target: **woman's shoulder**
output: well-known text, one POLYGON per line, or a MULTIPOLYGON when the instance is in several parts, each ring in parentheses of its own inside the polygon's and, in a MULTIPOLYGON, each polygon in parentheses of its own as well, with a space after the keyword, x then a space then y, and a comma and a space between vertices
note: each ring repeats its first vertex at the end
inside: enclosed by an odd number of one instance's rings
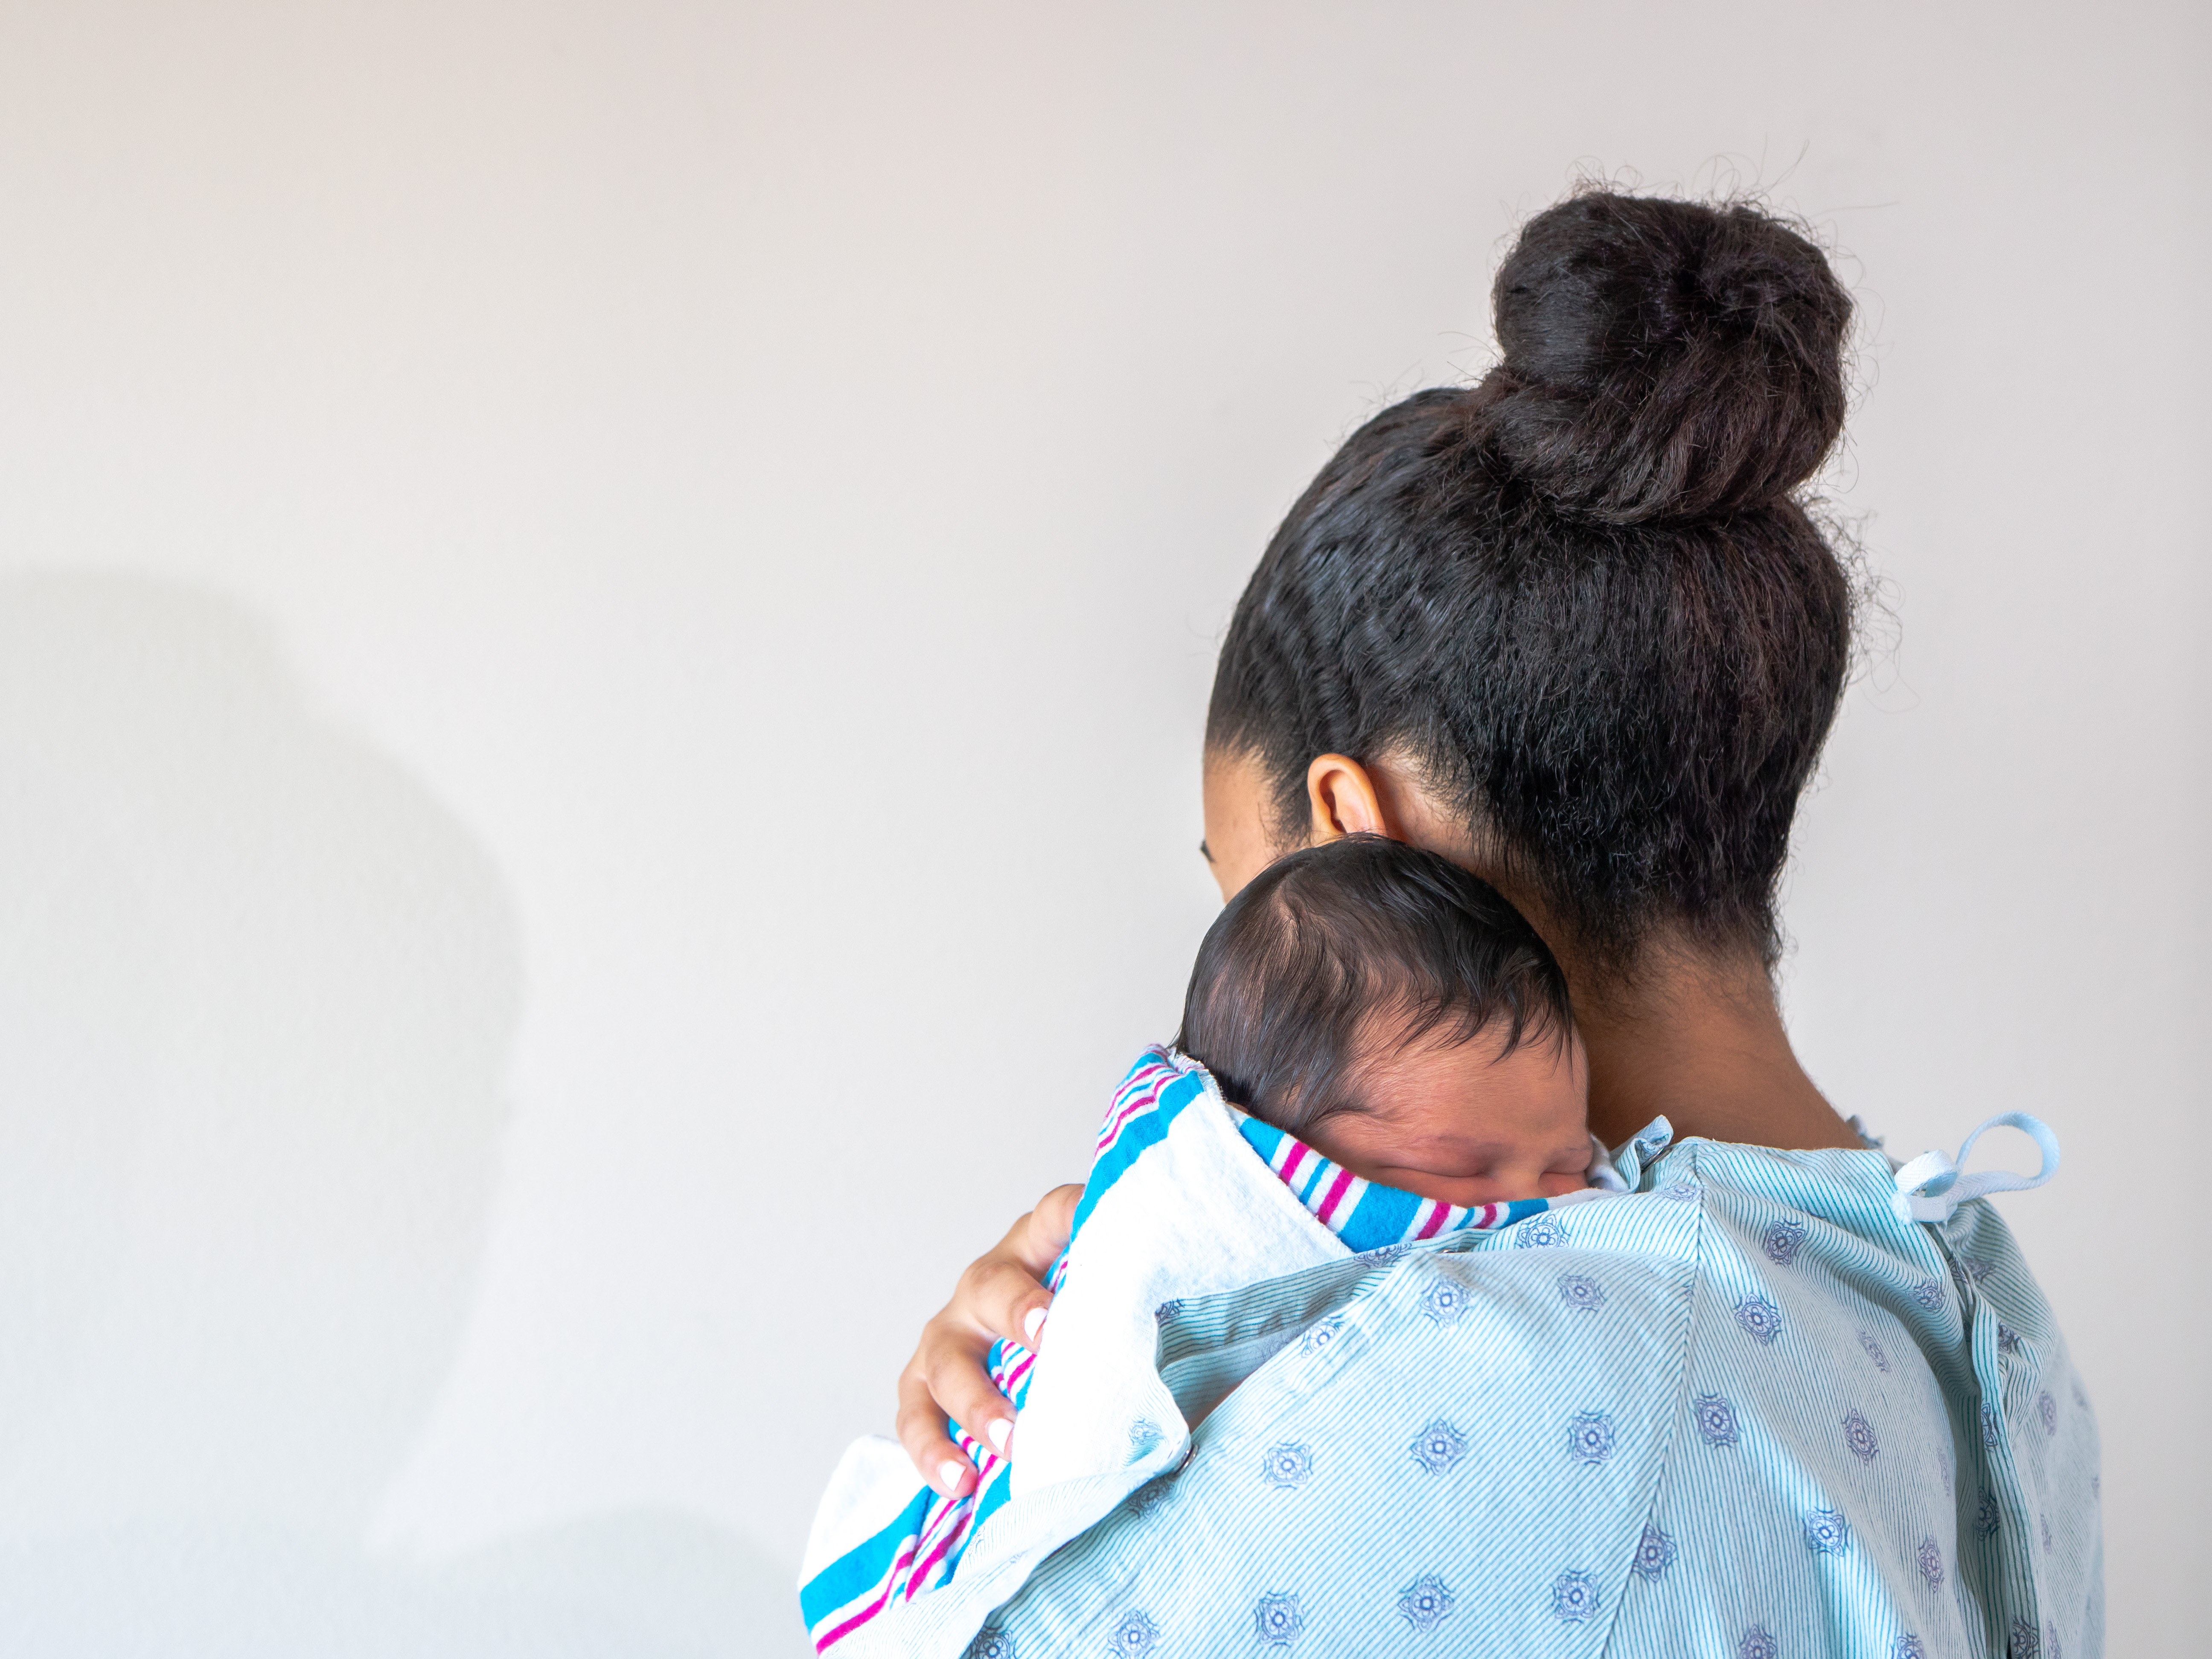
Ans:
MULTIPOLYGON (((1160 1309, 1158 1372, 1194 1433, 1188 1457, 1047 1562, 993 1626, 1020 1648, 1052 1651, 1109 1637, 1211 1643, 1310 1632, 1328 1650, 1358 1650, 1395 1626, 1480 1626, 1498 1642, 1534 1644, 1577 1622, 1606 1620, 1620 1652, 1663 1646, 1667 1632, 1723 1618, 1739 1652, 1917 1652, 1971 1648, 1984 1624, 2068 1647, 2094 1636, 2099 1597, 2096 1425, 2047 1303, 2001 1218, 1983 1200, 1920 1218, 1899 1167, 1877 1151, 1791 1152, 1669 1137, 1658 1124, 1613 1155, 1628 1191, 1547 1209, 1504 1228, 1399 1243, 1160 1309), (1836 1573, 1867 1586, 1837 1630, 1836 1573), (1448 1572, 1433 1540, 1474 1540, 1448 1572)), ((1158 1099, 1191 1078, 1165 1057, 1137 1071, 1102 1153, 1160 1117, 1158 1099)))
POLYGON ((1636 1160, 1635 1191, 1549 1212, 1504 1231, 1377 1252, 1170 1310, 1161 1326, 1161 1375, 1192 1417, 1207 1414, 1189 1461, 1045 1568, 999 1620, 1024 1646, 1088 1639, 1122 1616, 1206 1641, 1295 1627, 1350 1651, 1395 1628, 1479 1627, 1500 1645, 1556 1639, 1562 1625, 1606 1620, 1620 1652, 1662 1646, 1667 1631, 1723 1620, 1738 1651, 1907 1653, 1972 1649, 1985 1616, 2074 1648, 2093 1631, 2097 1595, 2096 1430, 2053 1320, 1999 1216, 1972 1202, 1938 1225, 1898 1217, 1893 1167, 1876 1154, 1773 1154, 1692 1140, 1636 1160), (1837 1572, 1865 1589, 1838 1601, 1837 1572))

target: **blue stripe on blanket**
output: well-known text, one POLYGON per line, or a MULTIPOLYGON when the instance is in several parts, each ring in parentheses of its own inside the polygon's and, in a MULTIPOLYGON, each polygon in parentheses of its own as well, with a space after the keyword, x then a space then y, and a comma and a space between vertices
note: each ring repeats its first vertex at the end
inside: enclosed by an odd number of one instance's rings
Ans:
POLYGON ((1275 1156, 1285 1138, 1283 1132, 1255 1117, 1246 1115, 1238 1119, 1237 1127, 1241 1134, 1270 1167, 1274 1168, 1275 1156))
POLYGON ((1175 1118, 1206 1090, 1204 1074, 1194 1070, 1179 1076, 1161 1088, 1155 1105, 1130 1121, 1112 1146, 1096 1160, 1075 1215, 1070 1235, 1071 1243, 1105 1194, 1146 1149, 1164 1139, 1175 1118))
POLYGON ((1405 1237, 1425 1201, 1414 1194, 1370 1182, 1360 1200, 1338 1230, 1339 1239, 1352 1251, 1360 1253, 1398 1243, 1405 1237))
POLYGON ((983 1523, 1006 1502, 1011 1494, 1011 1463, 1002 1462, 992 1480, 980 1494, 968 1534, 968 1542, 971 1543, 983 1523))
POLYGON ((811 1631, 826 1617, 878 1587, 887 1577, 900 1550, 916 1539, 936 1494, 924 1486, 895 1519, 878 1533, 842 1556, 800 1588, 801 1614, 811 1631))

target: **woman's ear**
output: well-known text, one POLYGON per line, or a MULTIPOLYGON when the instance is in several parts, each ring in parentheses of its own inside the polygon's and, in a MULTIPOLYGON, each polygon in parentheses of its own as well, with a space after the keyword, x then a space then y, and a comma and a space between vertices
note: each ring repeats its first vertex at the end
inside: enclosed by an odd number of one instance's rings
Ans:
POLYGON ((1316 845, 1353 834, 1368 833, 1395 837, 1395 831, 1387 817, 1373 779, 1362 763, 1338 752, 1316 756, 1310 763, 1306 780, 1310 817, 1310 842, 1316 845))

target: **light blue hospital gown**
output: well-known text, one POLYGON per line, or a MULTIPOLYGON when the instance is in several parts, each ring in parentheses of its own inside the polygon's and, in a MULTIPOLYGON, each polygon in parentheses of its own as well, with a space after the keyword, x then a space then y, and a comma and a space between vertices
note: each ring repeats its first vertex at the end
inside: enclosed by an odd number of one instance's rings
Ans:
POLYGON ((1194 1431, 1187 1458, 1042 1564, 969 1647, 974 1659, 1478 1655, 2089 1659, 2102 1650, 2102 1585, 2097 1429, 2051 1312, 2000 1217, 1979 1199, 1938 1224, 1899 1219, 1890 1162, 1877 1152, 1777 1152, 1693 1139, 1667 1149, 1657 1134, 1621 1154, 1632 1194, 1528 1219, 1501 1233, 1465 1233, 1388 1249, 1161 1311, 1161 1373, 1194 1431))

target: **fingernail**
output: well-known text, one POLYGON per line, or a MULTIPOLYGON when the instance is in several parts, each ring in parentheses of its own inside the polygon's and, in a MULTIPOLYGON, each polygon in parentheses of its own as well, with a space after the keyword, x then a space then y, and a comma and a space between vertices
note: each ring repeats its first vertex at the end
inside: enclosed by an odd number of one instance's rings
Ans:
POLYGON ((1025 1340, 1030 1346, 1034 1346, 1047 1318, 1048 1309, 1040 1307, 1030 1310, 1024 1319, 1024 1328, 1025 1340))
POLYGON ((987 1436, 991 1443, 1002 1456, 1006 1455, 1013 1425, 1012 1420, 1002 1419, 993 1421, 987 1428, 987 1436))
POLYGON ((938 1474, 939 1486, 945 1495, 950 1496, 957 1490, 967 1471, 967 1467, 963 1462, 955 1460, 947 1460, 940 1465, 938 1474))

